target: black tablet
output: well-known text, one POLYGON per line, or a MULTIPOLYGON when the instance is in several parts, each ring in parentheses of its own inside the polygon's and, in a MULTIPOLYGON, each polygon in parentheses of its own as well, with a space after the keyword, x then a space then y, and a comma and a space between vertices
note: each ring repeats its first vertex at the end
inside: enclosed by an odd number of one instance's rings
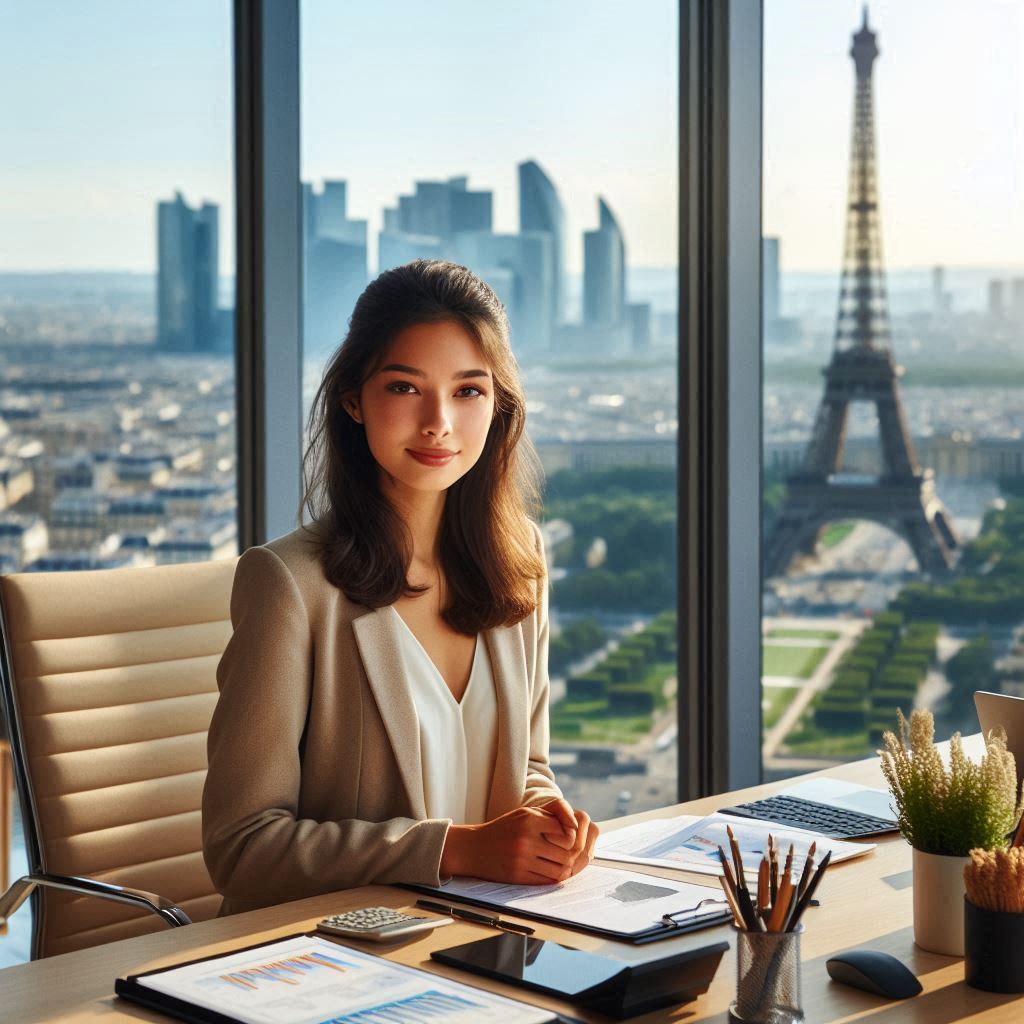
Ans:
POLYGON ((621 1018, 692 1000, 707 990, 728 943, 720 942, 643 963, 628 963, 537 938, 505 933, 490 938, 434 952, 430 956, 439 962, 550 995, 621 1018))

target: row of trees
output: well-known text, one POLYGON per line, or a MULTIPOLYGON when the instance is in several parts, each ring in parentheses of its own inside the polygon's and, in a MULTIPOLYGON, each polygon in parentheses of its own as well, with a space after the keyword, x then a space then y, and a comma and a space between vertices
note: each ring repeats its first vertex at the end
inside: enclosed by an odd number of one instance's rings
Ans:
POLYGON ((566 696, 551 707, 552 733, 558 738, 566 739, 583 737, 585 721, 596 720, 604 722, 611 718, 649 716, 665 702, 664 688, 665 674, 657 670, 659 666, 675 664, 677 619, 674 611, 666 611, 657 616, 643 631, 628 637, 591 670, 568 680, 566 696))
POLYGON ((867 730, 871 743, 880 742, 882 733, 894 727, 897 707, 908 713, 913 706, 917 691, 935 660, 939 625, 933 622, 906 622, 900 612, 887 612, 878 615, 836 667, 829 686, 815 701, 814 723, 822 731, 852 733, 867 730))
POLYGON ((573 662, 578 661, 607 643, 607 634, 598 622, 591 618, 584 618, 565 625, 557 636, 551 637, 549 644, 549 668, 553 674, 562 674, 573 662))
POLYGON ((642 611, 651 613, 676 604, 676 532, 677 504, 675 471, 669 467, 623 467, 596 471, 559 471, 547 481, 545 493, 545 516, 565 519, 573 526, 573 539, 564 564, 568 575, 555 583, 554 600, 560 608, 568 610, 642 611), (587 555, 599 539, 604 541, 606 554, 601 565, 587 565, 587 555))
POLYGON ((941 581, 910 583, 901 592, 891 606, 910 619, 934 619, 952 625, 1013 624, 1024 619, 1024 497, 1011 497, 1004 502, 986 512, 979 535, 964 548, 955 578, 941 581))

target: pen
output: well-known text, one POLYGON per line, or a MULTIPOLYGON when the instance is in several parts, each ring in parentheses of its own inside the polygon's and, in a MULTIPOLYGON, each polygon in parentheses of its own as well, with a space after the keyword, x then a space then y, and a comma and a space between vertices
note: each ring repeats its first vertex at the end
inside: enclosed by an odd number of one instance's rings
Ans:
POLYGON ((421 899, 416 901, 415 907, 477 923, 485 924, 503 930, 522 935, 533 935, 535 930, 527 926, 504 920, 496 916, 484 914, 479 912, 443 904, 428 900, 421 899))

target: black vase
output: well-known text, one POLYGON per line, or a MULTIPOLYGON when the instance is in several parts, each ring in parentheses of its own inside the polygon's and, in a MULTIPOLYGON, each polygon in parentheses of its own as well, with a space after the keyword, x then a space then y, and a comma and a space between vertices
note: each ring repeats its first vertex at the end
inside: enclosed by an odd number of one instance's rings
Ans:
POLYGON ((965 896, 965 982, 974 988, 999 993, 1024 993, 1024 914, 983 909, 976 906, 965 896))

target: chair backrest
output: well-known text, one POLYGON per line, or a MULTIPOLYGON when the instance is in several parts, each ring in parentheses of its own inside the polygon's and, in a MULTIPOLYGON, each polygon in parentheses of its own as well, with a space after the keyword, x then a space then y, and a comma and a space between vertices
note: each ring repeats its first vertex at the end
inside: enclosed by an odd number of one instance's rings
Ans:
MULTIPOLYGON (((0 577, 0 602, 8 657, 5 683, 13 720, 9 722, 30 870, 88 877, 153 892, 176 902, 194 921, 214 917, 221 903, 203 863, 201 836, 201 795, 207 767, 206 736, 217 697, 216 666, 231 634, 229 601, 236 559, 214 562, 105 571, 23 574, 0 577)), ((33 957, 52 955, 167 927, 154 915, 105 900, 48 890, 34 904, 33 957)))

